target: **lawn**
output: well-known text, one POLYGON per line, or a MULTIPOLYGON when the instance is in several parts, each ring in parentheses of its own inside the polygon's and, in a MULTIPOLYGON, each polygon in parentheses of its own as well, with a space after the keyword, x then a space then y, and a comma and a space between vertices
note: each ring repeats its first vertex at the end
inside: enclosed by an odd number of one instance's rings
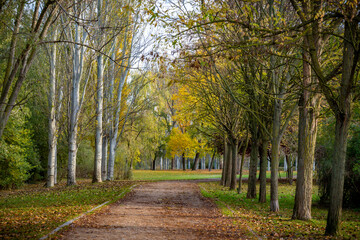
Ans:
MULTIPOLYGON (((258 203, 258 199, 246 199, 246 192, 247 186, 244 184, 240 195, 221 186, 216 182, 210 183, 200 183, 203 195, 214 199, 225 215, 233 217, 237 224, 246 224, 258 235, 267 238, 282 238, 325 239, 324 233, 326 225, 327 209, 316 205, 318 200, 317 187, 314 188, 312 213, 313 219, 310 221, 291 220, 293 206, 294 204, 295 186, 279 183, 279 198, 280 212, 275 214, 269 211, 269 195, 270 185, 267 186, 267 203, 258 203)), ((353 239, 360 239, 360 209, 356 210, 352 210, 344 209, 342 219, 341 232, 342 236, 338 238, 353 239)))
MULTIPOLYGON (((133 170, 133 180, 153 181, 170 180, 186 180, 209 179, 221 179, 221 170, 214 170, 210 171, 206 170, 198 170, 194 171, 190 170, 182 171, 184 170, 154 170, 156 171, 150 170, 133 170)), ((286 178, 286 173, 281 171, 280 175, 282 178, 286 178)), ((248 171, 244 171, 243 178, 248 178, 248 171)), ((267 172, 267 177, 270 178, 270 172, 267 172)))
POLYGON ((133 173, 133 180, 155 181, 168 180, 189 180, 204 179, 208 179, 221 178, 221 170, 214 170, 210 171, 206 170, 199 170, 195 171, 187 170, 186 171, 180 170, 154 170, 156 171, 150 170, 134 170, 133 173))
POLYGON ((123 191, 122 197, 128 191, 133 182, 123 181, 106 182, 92 185, 91 180, 80 180, 77 186, 66 187, 64 182, 51 189, 43 187, 44 183, 33 185, 28 185, 21 189, 13 191, 0 191, 0 239, 37 239, 51 231, 63 223, 107 201, 114 201, 120 198, 119 194, 123 191))

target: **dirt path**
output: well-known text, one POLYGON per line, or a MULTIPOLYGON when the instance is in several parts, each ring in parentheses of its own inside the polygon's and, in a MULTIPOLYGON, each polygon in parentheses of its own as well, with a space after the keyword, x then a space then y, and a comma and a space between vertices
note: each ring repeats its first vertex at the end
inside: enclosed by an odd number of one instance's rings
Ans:
POLYGON ((202 197, 199 191, 199 187, 195 183, 170 181, 172 182, 163 182, 147 183, 133 189, 131 193, 123 199, 103 209, 98 213, 86 217, 74 223, 64 235, 64 239, 145 239, 237 239, 244 238, 249 239, 248 232, 242 228, 233 224, 233 219, 222 216, 216 205, 209 200, 202 197))

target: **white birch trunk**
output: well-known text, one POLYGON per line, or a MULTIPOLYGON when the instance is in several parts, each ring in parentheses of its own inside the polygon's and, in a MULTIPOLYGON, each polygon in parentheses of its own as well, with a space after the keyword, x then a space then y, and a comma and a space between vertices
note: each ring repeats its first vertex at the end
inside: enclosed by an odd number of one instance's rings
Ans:
MULTIPOLYGON (((103 132, 102 128, 103 122, 102 124, 103 114, 103 94, 104 96, 103 87, 103 60, 101 52, 97 58, 97 102, 96 100, 97 105, 96 110, 96 123, 95 146, 95 154, 94 165, 93 182, 102 182, 101 172, 102 154, 103 149, 102 148, 103 144, 102 143, 102 136, 103 132)), ((97 10, 98 12, 98 43, 101 47, 101 31, 102 23, 101 18, 102 4, 102 0, 98 0, 97 10)))
POLYGON ((57 156, 57 143, 55 146, 55 154, 56 152, 54 162, 55 162, 54 167, 54 185, 58 184, 57 183, 57 171, 58 173, 57 169, 58 171, 57 156))
POLYGON ((102 182, 101 173, 102 151, 103 151, 102 146, 102 128, 103 106, 103 64, 102 55, 100 54, 97 59, 98 68, 97 85, 97 98, 96 119, 96 125, 95 146, 95 156, 94 167, 93 182, 102 182))
MULTIPOLYGON (((114 142, 114 136, 113 138, 114 132, 114 123, 112 120, 111 123, 109 134, 109 154, 108 165, 107 176, 107 180, 112 180, 113 178, 113 173, 115 157, 115 152, 116 136, 114 142)), ((114 86, 115 82, 115 64, 111 60, 110 67, 111 74, 110 79, 110 88, 109 90, 110 94, 109 99, 109 104, 111 104, 113 99, 114 86)), ((112 59, 115 59, 116 55, 114 50, 112 54, 112 59)), ((111 107, 110 115, 109 118, 113 117, 113 112, 111 107)))
MULTIPOLYGON (((50 51, 50 79, 49 98, 49 107, 50 111, 49 122, 49 133, 48 137, 49 151, 48 160, 47 183, 47 187, 53 187, 55 183, 55 179, 56 157, 57 151, 56 144, 57 146, 56 125, 56 108, 55 104, 56 86, 56 44, 52 44, 50 51)), ((56 37, 56 28, 54 31, 54 40, 56 37)))
MULTIPOLYGON (((68 168, 67 185, 76 185, 76 163, 77 149, 78 121, 79 114, 80 108, 80 83, 82 75, 83 60, 84 54, 84 48, 77 44, 80 40, 79 26, 78 23, 75 23, 75 43, 73 49, 73 73, 72 86, 70 100, 70 118, 69 141, 68 168)), ((83 32, 83 40, 84 42, 86 32, 83 32)))

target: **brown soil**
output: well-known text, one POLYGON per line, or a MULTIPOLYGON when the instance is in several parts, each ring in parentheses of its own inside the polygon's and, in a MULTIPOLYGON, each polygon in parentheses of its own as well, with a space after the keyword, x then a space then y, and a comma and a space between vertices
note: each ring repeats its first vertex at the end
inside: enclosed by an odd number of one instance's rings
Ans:
POLYGON ((123 199, 102 209, 98 213, 87 216, 74 223, 63 235, 63 239, 133 239, 228 239, 253 238, 244 227, 234 223, 234 219, 223 216, 213 202, 201 196, 199 192, 199 188, 194 182, 180 182, 172 181, 170 182, 163 182, 147 183, 133 189, 131 193, 123 199))

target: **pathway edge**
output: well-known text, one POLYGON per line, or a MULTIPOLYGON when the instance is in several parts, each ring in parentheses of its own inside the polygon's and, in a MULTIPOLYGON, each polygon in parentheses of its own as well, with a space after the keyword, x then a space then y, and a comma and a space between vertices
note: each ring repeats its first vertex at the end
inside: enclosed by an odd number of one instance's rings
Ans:
MULTIPOLYGON (((71 224, 75 221, 83 217, 91 212, 92 212, 97 209, 102 207, 110 202, 110 200, 109 200, 93 208, 66 222, 59 226, 49 233, 44 236, 38 239, 41 240, 42 240, 46 239, 63 228, 71 224)), ((118 196, 119 198, 123 196, 127 190, 128 189, 124 189, 118 196)), ((136 186, 138 185, 134 184, 129 189, 130 191, 136 186)))

